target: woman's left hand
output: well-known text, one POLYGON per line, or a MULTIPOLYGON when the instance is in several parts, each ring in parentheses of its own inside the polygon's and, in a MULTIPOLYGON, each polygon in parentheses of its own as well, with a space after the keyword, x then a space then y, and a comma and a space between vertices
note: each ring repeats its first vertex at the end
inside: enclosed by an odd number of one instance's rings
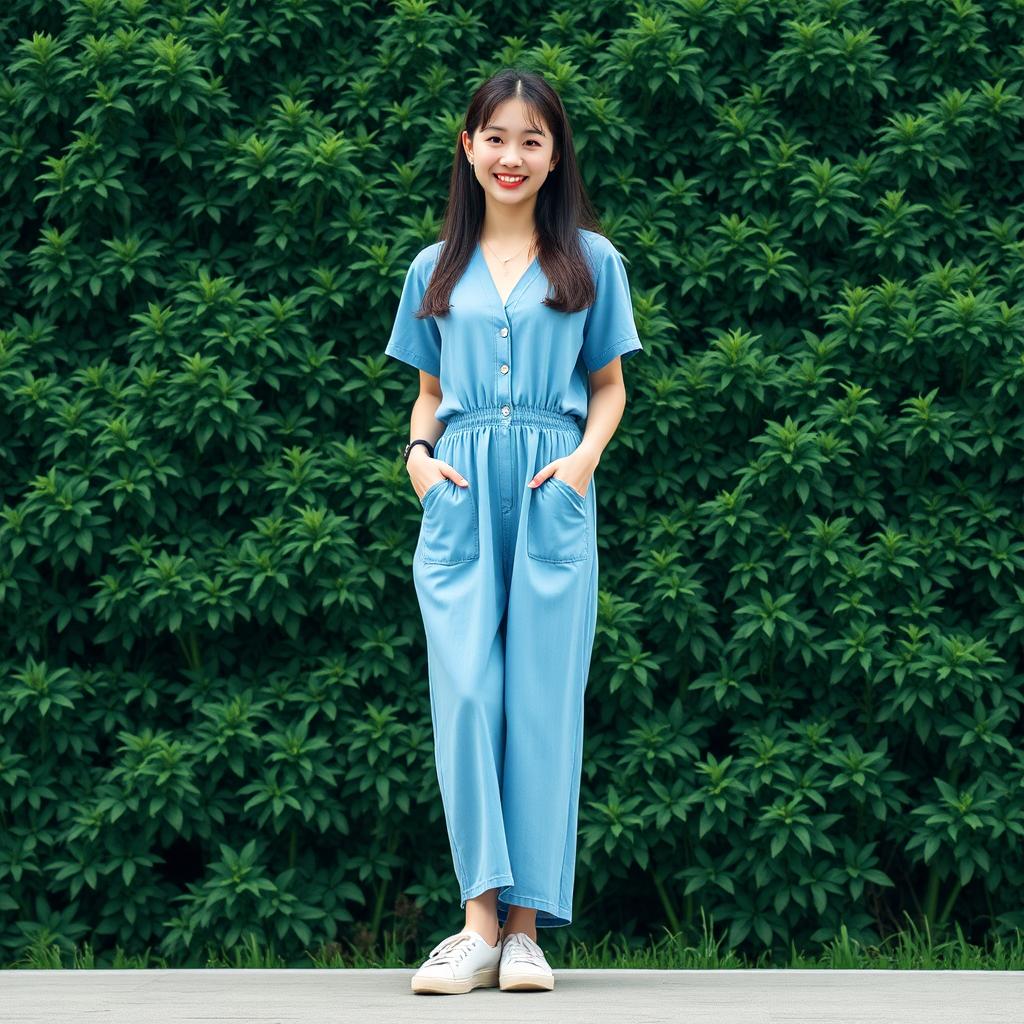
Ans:
POLYGON ((542 468, 527 484, 532 488, 539 486, 551 476, 557 476, 584 497, 586 493, 595 468, 591 463, 580 458, 570 455, 552 461, 542 468))

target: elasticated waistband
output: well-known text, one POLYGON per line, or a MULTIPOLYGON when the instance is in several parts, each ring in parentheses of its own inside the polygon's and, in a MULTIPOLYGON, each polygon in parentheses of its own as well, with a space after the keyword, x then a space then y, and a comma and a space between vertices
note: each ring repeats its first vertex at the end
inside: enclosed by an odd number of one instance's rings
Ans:
POLYGON ((489 426, 501 426, 507 424, 514 426, 537 426, 549 429, 564 430, 581 437, 580 425, 575 417, 547 409, 518 405, 506 406, 481 407, 470 410, 452 413, 447 420, 444 433, 449 433, 489 426), (506 416, 502 410, 509 407, 510 412, 506 416))

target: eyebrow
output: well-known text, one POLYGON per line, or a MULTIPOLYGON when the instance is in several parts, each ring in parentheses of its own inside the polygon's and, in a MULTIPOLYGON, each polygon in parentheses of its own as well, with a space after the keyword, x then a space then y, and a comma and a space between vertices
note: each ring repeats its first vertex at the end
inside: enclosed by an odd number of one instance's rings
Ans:
MULTIPOLYGON (((494 125, 489 125, 482 129, 483 131, 494 130, 503 133, 507 131, 505 128, 494 125)), ((523 134, 531 133, 543 136, 546 134, 543 131, 535 129, 525 129, 523 134)))

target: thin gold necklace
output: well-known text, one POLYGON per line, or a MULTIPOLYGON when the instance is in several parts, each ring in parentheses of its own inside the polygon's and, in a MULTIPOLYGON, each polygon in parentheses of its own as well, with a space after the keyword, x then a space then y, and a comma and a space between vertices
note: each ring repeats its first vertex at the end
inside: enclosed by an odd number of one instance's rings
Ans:
POLYGON ((506 258, 502 258, 496 254, 491 246, 485 240, 483 243, 502 264, 505 265, 521 253, 523 249, 529 247, 534 240, 533 236, 531 236, 527 243, 511 256, 506 258))

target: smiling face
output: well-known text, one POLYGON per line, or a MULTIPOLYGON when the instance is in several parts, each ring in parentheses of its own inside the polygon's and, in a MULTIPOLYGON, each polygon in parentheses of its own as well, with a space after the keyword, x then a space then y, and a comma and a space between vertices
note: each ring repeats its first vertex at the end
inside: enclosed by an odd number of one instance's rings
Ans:
POLYGON ((488 197, 502 203, 518 203, 535 197, 547 176, 557 163, 550 129, 543 121, 532 123, 524 104, 518 99, 509 99, 497 107, 485 125, 475 132, 471 141, 467 132, 462 133, 463 145, 476 177, 488 197), (512 179, 506 183, 502 178, 512 179))

